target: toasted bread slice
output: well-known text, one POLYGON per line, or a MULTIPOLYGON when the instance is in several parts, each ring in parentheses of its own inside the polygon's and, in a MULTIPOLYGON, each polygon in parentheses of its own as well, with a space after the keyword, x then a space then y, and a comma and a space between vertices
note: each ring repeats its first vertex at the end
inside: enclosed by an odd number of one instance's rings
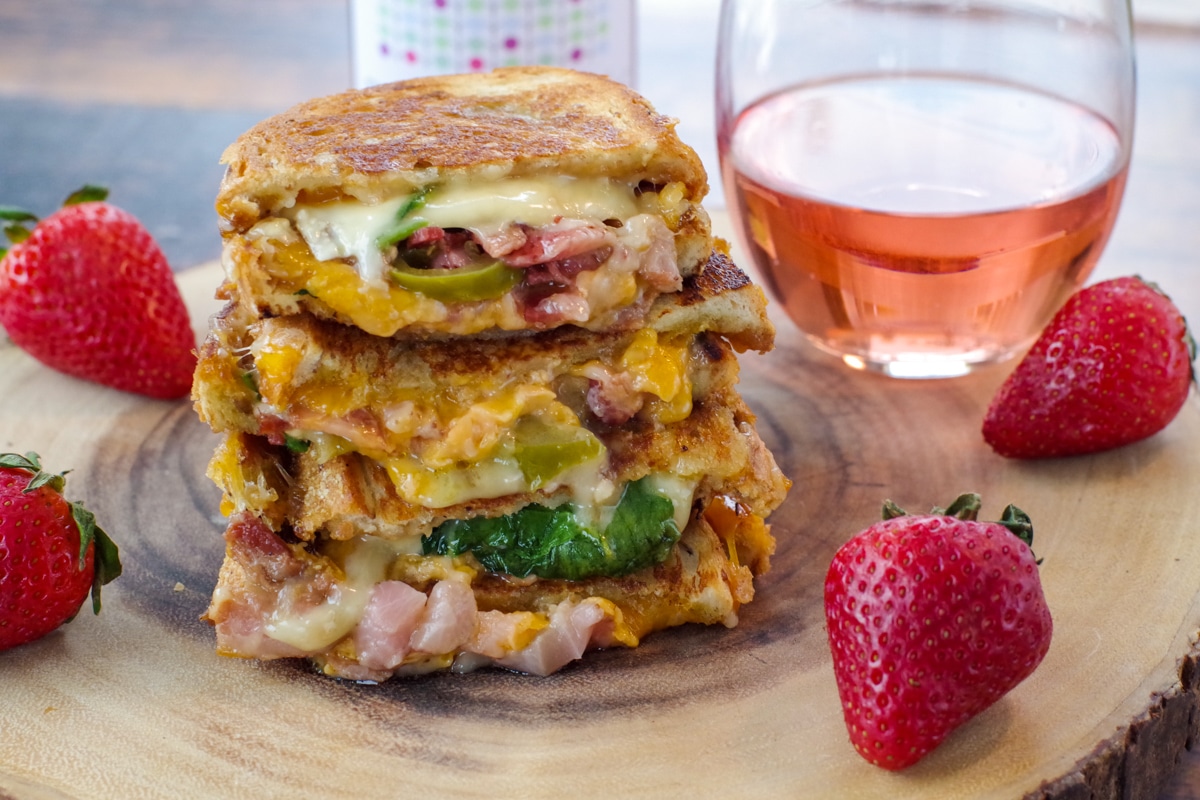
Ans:
POLYGON ((707 191, 707 177, 697 154, 676 137, 674 120, 661 115, 631 89, 601 76, 552 67, 514 67, 478 74, 429 77, 312 99, 256 125, 229 147, 221 158, 228 168, 215 204, 227 232, 244 232, 260 220, 300 204, 350 197, 372 204, 453 178, 486 184, 501 178, 551 175, 618 180, 634 185, 683 183, 688 202, 698 204, 707 191))
MULTIPOLYGON (((243 300, 230 303, 214 319, 201 351, 192 393, 199 416, 217 431, 261 432, 255 419, 259 393, 265 388, 270 398, 292 393, 319 371, 345 387, 373 387, 375 395, 360 399, 361 408, 403 390, 435 397, 443 386, 475 387, 481 394, 533 372, 563 374, 588 361, 610 359, 639 336, 638 330, 594 334, 571 326, 521 337, 482 337, 399 341, 366 335, 360 330, 303 313, 261 318, 257 310, 243 300), (275 351, 286 346, 296 350, 293 369, 282 371, 282 386, 252 385, 247 380, 256 370, 255 353, 267 349, 275 351)), ((647 328, 662 340, 680 340, 705 332, 730 343, 735 350, 769 351, 774 343, 774 328, 767 315, 764 293, 718 249, 711 254, 703 270, 687 279, 681 292, 659 298, 646 317, 647 328)), ((266 379, 279 370, 266 370, 266 379)))

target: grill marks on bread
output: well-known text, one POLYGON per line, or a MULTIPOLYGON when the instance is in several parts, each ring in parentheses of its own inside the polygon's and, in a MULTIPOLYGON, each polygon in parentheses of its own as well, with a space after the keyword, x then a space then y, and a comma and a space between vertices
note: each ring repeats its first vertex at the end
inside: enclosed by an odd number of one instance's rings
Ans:
POLYGON ((449 178, 485 181, 503 177, 551 173, 581 177, 595 176, 661 185, 678 180, 686 185, 688 198, 697 204, 707 191, 707 177, 697 154, 676 137, 674 120, 657 113, 635 92, 602 76, 548 67, 513 67, 482 74, 432 77, 373 87, 307 101, 250 129, 221 156, 228 169, 215 203, 227 232, 244 232, 258 220, 300 200, 311 202, 347 195, 372 203, 449 178))

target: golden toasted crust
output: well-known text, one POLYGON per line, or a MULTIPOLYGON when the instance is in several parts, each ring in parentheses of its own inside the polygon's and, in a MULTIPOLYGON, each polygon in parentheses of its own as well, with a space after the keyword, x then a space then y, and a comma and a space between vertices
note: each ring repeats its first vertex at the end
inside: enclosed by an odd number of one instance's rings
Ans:
POLYGON ((751 283, 750 279, 729 257, 727 243, 720 239, 701 271, 685 279, 682 292, 659 297, 645 318, 645 325, 663 334, 674 334, 690 330, 703 330, 717 332, 728 339, 738 351, 753 350, 766 353, 773 348, 775 329, 766 312, 767 300, 760 287, 751 283))
POLYGON ((645 100, 626 87, 601 76, 550 67, 515 67, 479 74, 431 77, 373 87, 310 100, 254 126, 224 152, 227 173, 215 203, 225 231, 244 231, 260 219, 299 202, 317 202, 341 195, 373 203, 457 176, 477 182, 512 176, 555 174, 582 177, 600 176, 658 185, 682 181, 689 201, 698 204, 707 191, 707 178, 697 154, 676 137, 673 120, 656 113, 645 100))

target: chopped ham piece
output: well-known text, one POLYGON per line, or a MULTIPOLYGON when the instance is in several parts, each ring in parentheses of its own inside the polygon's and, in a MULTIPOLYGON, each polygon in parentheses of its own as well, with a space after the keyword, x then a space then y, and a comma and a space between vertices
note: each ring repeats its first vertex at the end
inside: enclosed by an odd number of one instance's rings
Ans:
POLYGON ((679 291, 684 283, 679 268, 673 239, 666 227, 659 225, 650 236, 650 246, 642 255, 638 273, 649 286, 661 292, 670 292, 679 291))
POLYGON ((525 270, 524 284, 532 286, 547 284, 555 284, 565 287, 571 286, 579 272, 596 270, 614 253, 612 246, 604 246, 587 252, 531 266, 525 270))
POLYGON ((256 416, 259 428, 259 434, 266 438, 271 445, 285 445, 285 432, 294 426, 286 420, 275 414, 261 412, 256 416))
POLYGON ((474 594, 467 583, 454 580, 441 580, 433 586, 419 623, 410 640, 412 650, 433 654, 452 653, 468 641, 476 629, 477 609, 474 594))
POLYGON ((561 291, 542 296, 533 303, 525 303, 523 313, 526 321, 534 325, 545 326, 562 322, 584 322, 590 317, 590 306, 586 298, 574 291, 561 291))
POLYGON ((231 516, 225 535, 229 555, 247 571, 260 573, 271 583, 278 583, 298 575, 304 570, 304 562, 296 557, 280 536, 255 515, 243 512, 231 516))
POLYGON ((390 670, 400 665, 410 650, 410 641, 426 607, 427 597, 424 593, 400 581, 384 581, 374 587, 362 618, 353 633, 358 660, 361 665, 370 669, 390 670))
POLYGON ((449 230, 430 226, 418 230, 405 241, 405 248, 412 250, 423 249, 428 251, 422 258, 422 265, 434 269, 457 269, 469 264, 473 259, 466 246, 474 240, 469 231, 454 229, 449 230))
POLYGON ((267 659, 300 657, 306 655, 304 651, 266 636, 263 610, 255 603, 240 604, 227 604, 222 607, 223 615, 213 621, 216 629, 218 650, 224 654, 248 658, 267 659))
POLYGON ((504 612, 496 610, 478 612, 476 630, 464 647, 464 651, 494 659, 503 657, 515 649, 515 643, 520 639, 522 634, 531 628, 536 615, 530 612, 504 612))
POLYGON ((527 647, 495 661, 497 665, 520 672, 543 676, 553 673, 572 661, 580 658, 592 642, 594 632, 599 632, 601 637, 608 638, 608 633, 603 630, 609 621, 609 616, 599 603, 587 600, 579 603, 564 601, 557 606, 551 616, 549 626, 541 631, 527 647))

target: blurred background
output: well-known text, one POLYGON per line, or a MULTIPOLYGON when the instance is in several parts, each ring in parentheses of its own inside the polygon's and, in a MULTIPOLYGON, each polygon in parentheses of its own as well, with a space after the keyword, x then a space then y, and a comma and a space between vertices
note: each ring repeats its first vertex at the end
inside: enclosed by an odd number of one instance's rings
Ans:
MULTIPOLYGON (((113 201, 140 217, 162 245, 173 267, 180 270, 217 257, 220 245, 212 202, 223 170, 218 162, 222 149, 253 123, 310 97, 339 91, 351 86, 350 14, 346 0, 0 0, 0 204, 19 205, 44 216, 84 181, 110 186, 113 201)), ((1139 90, 1135 153, 1124 208, 1096 277, 1105 277, 1110 265, 1155 274, 1157 262, 1195 261, 1200 244, 1200 225, 1181 229, 1178 220, 1183 209, 1200 209, 1200 62, 1200 0, 1136 0, 1139 90)), ((699 151, 710 173, 710 207, 723 207, 717 170, 712 95, 718 0, 636 0, 636 87, 663 113, 679 118, 680 136, 699 151)))
MULTIPOLYGON (((224 147, 251 125, 304 99, 347 89, 352 84, 349 0, 0 0, 0 204, 17 205, 44 216, 84 181, 110 187, 112 201, 138 215, 157 238, 176 270, 217 257, 220 248, 212 202, 222 173, 218 160, 224 147)), ((718 0, 641 0, 636 11, 638 50, 636 84, 663 113, 681 118, 680 135, 698 150, 716 180, 716 154, 711 105, 718 0)))

